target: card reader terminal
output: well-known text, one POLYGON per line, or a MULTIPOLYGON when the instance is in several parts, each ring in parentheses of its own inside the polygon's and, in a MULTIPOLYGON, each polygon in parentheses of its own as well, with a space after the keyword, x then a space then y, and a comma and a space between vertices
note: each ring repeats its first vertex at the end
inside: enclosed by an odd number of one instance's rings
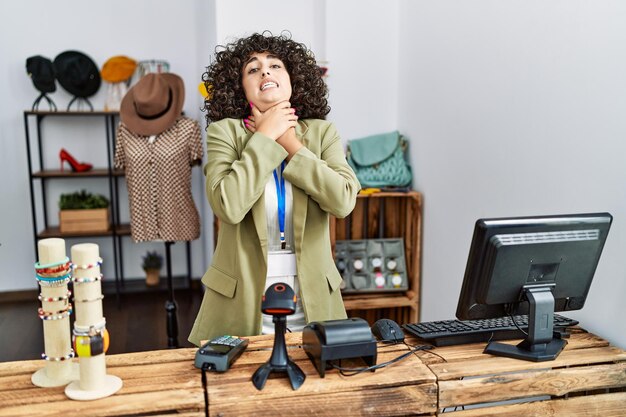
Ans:
POLYGON ((232 363, 237 359, 246 348, 249 340, 235 336, 224 335, 211 340, 200 347, 196 353, 194 365, 196 368, 222 372, 227 371, 232 363))

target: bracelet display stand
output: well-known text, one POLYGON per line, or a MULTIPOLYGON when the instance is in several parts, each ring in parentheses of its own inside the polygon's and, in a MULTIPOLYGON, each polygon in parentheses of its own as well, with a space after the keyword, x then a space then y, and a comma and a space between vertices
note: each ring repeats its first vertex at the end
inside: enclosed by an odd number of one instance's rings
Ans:
POLYGON ((72 312, 68 287, 69 277, 71 272, 66 254, 64 239, 54 238, 39 240, 38 245, 39 261, 35 265, 36 274, 41 290, 39 298, 42 306, 39 311, 39 315, 43 322, 44 342, 45 353, 41 357, 47 361, 45 367, 35 372, 31 378, 33 384, 40 387, 54 387, 66 385, 73 380, 78 379, 79 372, 77 364, 71 360, 75 356, 71 346, 69 317, 72 312))
POLYGON ((65 389, 65 393, 70 399, 79 400, 92 400, 106 397, 112 395, 122 387, 122 381, 119 377, 106 374, 105 353, 108 347, 109 341, 105 318, 103 316, 100 266, 102 261, 99 255, 99 246, 91 243, 73 245, 71 251, 75 299, 76 316, 73 339, 76 352, 79 358, 80 372, 80 379, 69 384, 65 389))

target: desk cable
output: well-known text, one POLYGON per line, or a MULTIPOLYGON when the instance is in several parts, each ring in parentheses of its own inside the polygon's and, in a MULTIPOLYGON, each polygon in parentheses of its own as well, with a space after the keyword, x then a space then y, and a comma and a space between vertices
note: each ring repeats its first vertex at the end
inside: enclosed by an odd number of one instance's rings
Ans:
POLYGON ((366 371, 373 371, 377 369, 383 368, 389 365, 400 361, 406 358, 412 354, 419 350, 429 350, 434 347, 430 345, 419 345, 415 346, 411 346, 409 351, 397 357, 386 362, 366 367, 356 368, 345 368, 335 364, 333 361, 329 364, 335 369, 339 370, 340 374, 347 377, 356 375, 366 371))
POLYGON ((205 417, 209 417, 209 406, 208 387, 206 373, 207 370, 212 369, 213 365, 209 363, 204 363, 202 366, 201 370, 202 374, 201 378, 205 403, 205 417))
POLYGON ((510 317, 513 323, 517 328, 520 331, 525 335, 528 336, 528 333, 521 328, 516 321, 514 317, 511 313, 509 313, 509 317, 510 317))
POLYGON ((415 352, 420 350, 425 352, 426 353, 436 356, 445 362, 447 362, 447 360, 442 356, 438 354, 431 350, 435 347, 431 345, 411 345, 403 341, 402 343, 408 347, 410 349, 414 349, 410 351, 416 355, 416 357, 420 358, 415 352), (419 348, 421 349, 416 349, 419 348))

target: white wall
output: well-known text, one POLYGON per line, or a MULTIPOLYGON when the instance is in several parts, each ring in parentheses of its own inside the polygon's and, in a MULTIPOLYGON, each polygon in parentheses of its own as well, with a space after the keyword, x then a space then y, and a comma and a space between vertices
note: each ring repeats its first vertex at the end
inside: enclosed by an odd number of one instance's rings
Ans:
MULTIPOLYGON (((52 59, 62 51, 73 49, 87 53, 99 67, 112 55, 124 54, 137 59, 164 59, 170 62, 171 70, 184 78, 187 92, 184 110, 190 117, 204 120, 200 112, 201 97, 197 91, 200 75, 215 42, 211 29, 214 18, 210 3, 203 0, 190 0, 178 2, 141 0, 128 2, 120 0, 101 2, 28 0, 0 2, 0 109, 0 176, 3 180, 0 187, 3 196, 0 211, 0 291, 36 288, 32 266, 35 261, 22 111, 29 109, 38 93, 25 73, 25 61, 28 56, 40 54, 52 59)), ((58 167, 58 150, 63 146, 79 159, 91 162, 96 166, 106 166, 104 131, 102 119, 69 119, 49 118, 43 121, 45 166, 58 167)), ((50 182, 49 216, 52 224, 56 224, 58 195, 69 190, 85 188, 107 195, 109 191, 105 180, 55 180, 50 182)), ((127 277, 141 276, 141 256, 150 247, 163 252, 163 245, 135 244, 125 237, 124 256, 127 277)), ((113 276, 111 239, 89 239, 99 244, 105 263, 104 268, 108 278, 113 276)), ((193 245, 194 276, 198 276, 205 268, 206 250, 199 239, 193 245)), ((197 168, 193 178, 195 200, 200 211, 206 211, 201 172, 197 168)), ((183 245, 174 245, 174 273, 185 274, 183 245)), ((59 108, 64 110, 71 98, 57 83, 57 91, 51 95, 59 108)), ((103 109, 105 90, 104 84, 92 101, 96 109, 103 109)), ((84 240, 67 240, 68 252, 70 245, 84 240)), ((124 199, 121 207, 128 205, 124 199)), ((128 220, 127 206, 124 214, 128 220)))
POLYGON ((284 30, 291 31, 293 39, 306 45, 314 52, 318 62, 325 62, 329 67, 329 76, 326 80, 330 91, 329 102, 332 110, 327 118, 335 123, 344 141, 372 134, 395 130, 397 126, 398 83, 396 82, 398 54, 398 5, 398 1, 350 0, 339 1, 311 0, 290 1, 280 0, 271 0, 260 2, 245 0, 216 0, 216 34, 218 44, 225 44, 239 37, 266 30, 277 34, 284 30), (385 105, 372 104, 373 97, 385 105))
POLYGON ((625 242, 626 125, 626 3, 618 1, 409 1, 403 0, 400 7, 400 78, 399 126, 410 138, 416 188, 423 192, 425 198, 423 252, 422 320, 446 319, 454 316, 475 219, 483 217, 610 211, 615 217, 585 308, 565 315, 580 319, 581 325, 626 348, 626 323, 621 318, 626 286, 625 242))
POLYGON ((399 49, 398 36, 398 2, 377 0, 329 1, 327 5, 326 37, 330 76, 327 80, 330 92, 330 104, 332 109, 328 119, 335 123, 344 140, 359 138, 364 136, 396 130, 398 126, 398 90, 401 85, 397 82, 399 49))
POLYGON ((315 24, 323 19, 319 12, 324 7, 325 1, 303 0, 292 2, 281 0, 269 0, 261 2, 241 0, 215 0, 216 20, 215 24, 217 43, 221 45, 232 42, 241 37, 250 35, 256 32, 260 33, 266 30, 270 31, 274 34, 279 34, 285 30, 291 32, 293 39, 317 50, 315 42, 323 42, 323 35, 319 24, 315 24), (315 7, 318 2, 320 7, 315 7))

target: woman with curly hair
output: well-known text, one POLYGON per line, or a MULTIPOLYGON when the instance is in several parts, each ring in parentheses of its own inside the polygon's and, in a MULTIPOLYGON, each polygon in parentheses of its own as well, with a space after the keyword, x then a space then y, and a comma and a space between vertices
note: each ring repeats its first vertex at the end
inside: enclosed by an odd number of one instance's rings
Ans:
POLYGON ((324 119, 330 110, 327 100, 328 91, 311 51, 285 34, 276 36, 264 31, 236 41, 220 48, 203 78, 210 94, 205 101, 208 122, 207 137, 206 192, 213 211, 220 221, 218 239, 211 265, 201 280, 207 288, 189 340, 196 344, 223 334, 254 335, 273 332, 272 318, 261 313, 261 300, 266 287, 278 282, 290 284, 298 296, 296 313, 288 317, 287 328, 298 332, 307 322, 346 318, 346 314, 340 291, 341 278, 332 258, 329 229, 329 213, 342 219, 353 210, 360 184, 346 161, 341 140, 334 126, 324 119))

